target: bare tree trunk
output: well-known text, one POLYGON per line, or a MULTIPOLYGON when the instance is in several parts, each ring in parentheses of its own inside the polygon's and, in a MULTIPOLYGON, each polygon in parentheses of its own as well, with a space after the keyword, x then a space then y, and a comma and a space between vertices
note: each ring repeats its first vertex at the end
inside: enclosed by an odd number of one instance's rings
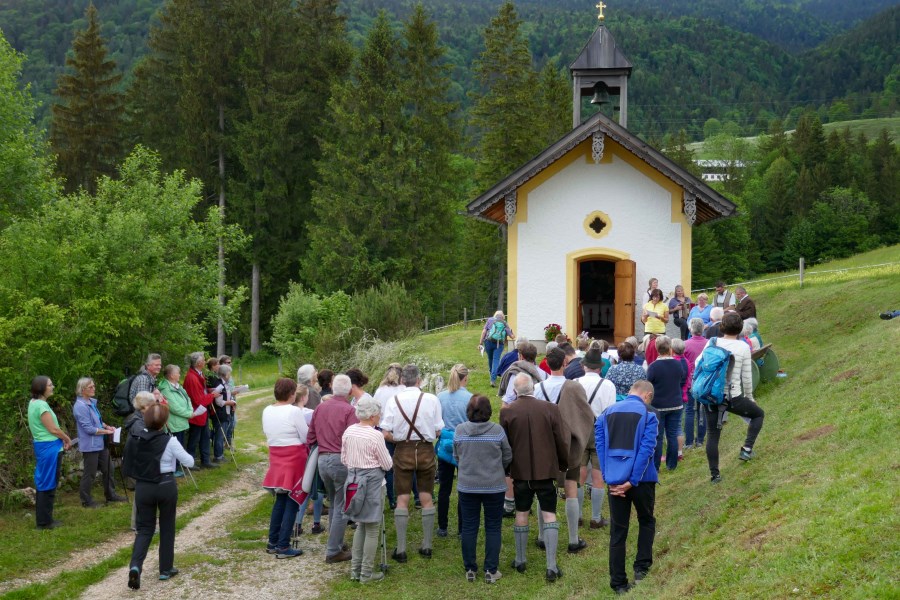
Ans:
POLYGON ((501 226, 502 241, 503 239, 499 264, 500 264, 498 276, 497 310, 505 310, 504 308, 506 295, 506 267, 507 267, 505 258, 507 249, 507 227, 505 224, 501 226))
POLYGON ((256 353, 260 350, 259 331, 260 295, 260 269, 258 261, 253 263, 252 268, 251 297, 251 315, 250 334, 251 338, 250 345, 250 353, 256 353))
MULTIPOLYGON (((218 301, 220 308, 224 308, 225 302, 225 263, 224 240, 221 234, 218 239, 218 267, 219 271, 218 292, 218 301)), ((225 171, 224 142, 220 139, 218 161, 220 182, 219 197, 219 214, 223 224, 225 217, 225 171)), ((217 326, 217 356, 224 354, 226 345, 224 321, 224 316, 220 313, 217 326)), ((219 123, 220 135, 224 137, 224 105, 219 103, 219 123)))

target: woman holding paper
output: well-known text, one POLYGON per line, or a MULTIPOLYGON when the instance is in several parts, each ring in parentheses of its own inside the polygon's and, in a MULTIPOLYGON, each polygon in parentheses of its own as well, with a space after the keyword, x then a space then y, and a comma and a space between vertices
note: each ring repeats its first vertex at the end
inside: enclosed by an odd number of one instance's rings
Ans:
POLYGON ((263 430, 267 437, 270 465, 263 482, 262 486, 276 497, 270 519, 267 553, 276 555, 277 560, 302 556, 302 550, 291 548, 291 536, 299 506, 288 494, 299 486, 306 466, 308 450, 305 444, 308 432, 308 426, 302 409, 294 405, 297 383, 289 378, 279 378, 274 387, 275 403, 265 408, 262 415, 263 430))
POLYGON ((70 448, 71 440, 67 434, 60 429, 57 417, 46 401, 53 393, 55 387, 48 376, 37 376, 31 381, 31 399, 28 406, 28 425, 33 438, 34 451, 37 460, 35 469, 36 507, 36 524, 38 529, 53 529, 62 524, 53 519, 53 508, 56 490, 61 473, 62 452, 70 448))
POLYGON ((663 301, 663 293, 658 287, 650 290, 650 300, 644 306, 642 311, 641 320, 645 325, 644 330, 649 336, 645 350, 645 357, 648 368, 658 356, 655 344, 656 336, 665 334, 666 324, 669 319, 669 314, 668 307, 663 301))
POLYGON ((106 444, 106 436, 114 433, 116 429, 104 423, 99 411, 96 398, 92 397, 96 387, 92 378, 84 377, 79 379, 76 385, 76 399, 72 411, 76 422, 80 449, 83 457, 83 471, 79 491, 82 504, 85 508, 98 508, 100 504, 93 500, 91 490, 98 469, 103 473, 103 485, 106 502, 124 502, 126 499, 116 493, 113 477, 113 467, 106 444))

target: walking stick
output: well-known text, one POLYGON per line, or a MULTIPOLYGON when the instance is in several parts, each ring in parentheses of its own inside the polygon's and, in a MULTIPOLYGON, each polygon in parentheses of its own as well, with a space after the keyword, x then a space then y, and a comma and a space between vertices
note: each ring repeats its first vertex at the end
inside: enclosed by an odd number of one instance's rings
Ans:
POLYGON ((182 467, 186 472, 195 486, 195 488, 199 490, 199 487, 194 477, 190 468, 185 465, 182 464, 182 467))
POLYGON ((223 439, 225 444, 228 448, 233 460, 236 469, 239 469, 231 442, 230 442, 223 426, 215 410, 209 412, 211 412, 216 420, 223 435, 223 439))
MULTIPOLYGON (((120 465, 119 473, 121 481, 122 481, 123 487, 125 493, 126 501, 130 502, 130 498, 128 492, 127 485, 123 470, 120 465)), ((115 464, 111 460, 110 462, 114 471, 116 470, 115 464)))

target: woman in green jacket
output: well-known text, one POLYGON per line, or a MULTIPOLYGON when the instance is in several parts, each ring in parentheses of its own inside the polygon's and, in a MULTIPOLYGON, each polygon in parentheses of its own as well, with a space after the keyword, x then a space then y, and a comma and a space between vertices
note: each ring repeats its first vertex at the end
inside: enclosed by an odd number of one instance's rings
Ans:
MULTIPOLYGON (((180 366, 169 364, 163 370, 163 380, 159 383, 158 388, 166 400, 169 407, 169 416, 167 426, 170 433, 185 447, 187 432, 189 428, 188 420, 192 415, 193 411, 191 402, 184 388, 179 384, 180 376, 180 366)), ((175 473, 175 477, 183 477, 184 473, 179 463, 175 473)))

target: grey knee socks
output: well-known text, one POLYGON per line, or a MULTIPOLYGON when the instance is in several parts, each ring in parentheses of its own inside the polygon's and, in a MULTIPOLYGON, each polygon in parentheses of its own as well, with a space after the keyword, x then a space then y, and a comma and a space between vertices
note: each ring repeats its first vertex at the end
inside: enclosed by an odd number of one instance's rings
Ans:
POLYGON ((585 492, 585 485, 583 485, 578 487, 577 495, 578 505, 578 510, 579 518, 583 513, 583 508, 585 492))
POLYGON ((601 487, 593 487, 591 495, 592 513, 592 520, 599 522, 602 518, 602 511, 604 495, 604 489, 601 487))
MULTIPOLYGON (((579 503, 577 498, 567 498, 565 502, 565 506, 569 538, 569 544, 577 544, 578 540, 579 503)), ((548 523, 546 527, 550 527, 548 523)))
POLYGON ((528 541, 529 525, 523 526, 514 526, 514 535, 516 554, 516 563, 521 564, 526 563, 526 550, 528 541))
POLYGON ((546 548, 546 552, 547 570, 557 570, 557 560, 556 562, 559 533, 559 522, 545 523, 545 532, 544 532, 546 548))
POLYGON ((538 527, 539 529, 537 539, 543 542, 544 538, 544 524, 542 512, 540 509, 540 505, 538 505, 537 518, 538 516, 538 527))
POLYGON ((402 553, 406 552, 406 546, 407 530, 409 517, 409 513, 408 509, 396 508, 394 514, 395 527, 397 535, 397 552, 402 553))
POLYGON ((423 508, 422 513, 423 541, 422 546, 423 549, 432 549, 432 544, 436 511, 435 507, 430 508, 423 508))

